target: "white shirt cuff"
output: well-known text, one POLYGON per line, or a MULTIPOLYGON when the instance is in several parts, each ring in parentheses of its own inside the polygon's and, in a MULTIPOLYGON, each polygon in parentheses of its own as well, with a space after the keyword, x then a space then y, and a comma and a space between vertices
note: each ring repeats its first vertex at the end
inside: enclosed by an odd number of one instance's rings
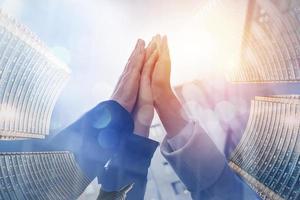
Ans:
POLYGON ((180 132, 180 133, 173 137, 169 139, 167 139, 167 142, 170 146, 173 151, 175 151, 181 149, 189 140, 192 136, 194 132, 195 122, 196 121, 190 121, 180 132))

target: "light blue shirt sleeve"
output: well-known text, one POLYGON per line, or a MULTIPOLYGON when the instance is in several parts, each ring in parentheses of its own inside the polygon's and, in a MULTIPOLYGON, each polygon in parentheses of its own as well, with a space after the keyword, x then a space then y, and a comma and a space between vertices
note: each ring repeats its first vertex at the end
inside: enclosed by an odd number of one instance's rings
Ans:
POLYGON ((192 121, 176 136, 170 139, 164 139, 161 146, 161 151, 164 156, 172 166, 177 174, 186 186, 195 200, 201 199, 202 200, 211 199, 216 200, 220 199, 225 200, 249 200, 259 199, 255 192, 245 183, 230 169, 224 156, 217 148, 211 139, 201 127, 198 122, 194 122, 192 121))

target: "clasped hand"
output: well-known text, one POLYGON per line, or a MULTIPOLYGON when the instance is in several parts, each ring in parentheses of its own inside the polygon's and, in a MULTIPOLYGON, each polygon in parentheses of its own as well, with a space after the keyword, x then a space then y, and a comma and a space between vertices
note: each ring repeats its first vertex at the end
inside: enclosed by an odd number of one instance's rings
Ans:
POLYGON ((186 123, 181 111, 181 105, 174 94, 171 88, 170 82, 171 62, 169 52, 168 44, 166 35, 162 39, 160 35, 155 35, 146 48, 144 40, 139 39, 134 49, 116 86, 111 99, 116 101, 126 109, 130 113, 131 113, 134 120, 134 133, 144 137, 149 137, 149 131, 154 115, 154 110, 155 108, 170 137, 174 134, 177 134, 186 123))

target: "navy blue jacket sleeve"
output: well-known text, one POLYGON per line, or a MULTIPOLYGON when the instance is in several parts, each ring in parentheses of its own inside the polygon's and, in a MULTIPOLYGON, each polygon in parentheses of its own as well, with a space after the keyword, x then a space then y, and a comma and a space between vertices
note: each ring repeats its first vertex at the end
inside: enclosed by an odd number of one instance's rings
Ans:
POLYGON ((100 167, 103 165, 117 152, 121 141, 133 132, 134 124, 130 114, 118 103, 110 100, 101 103, 86 113, 78 120, 49 140, 47 147, 54 150, 64 150, 73 152, 79 164, 83 169, 86 174, 92 178, 96 176, 100 167))
POLYGON ((98 180, 104 190, 109 191, 117 190, 130 183, 134 183, 134 188, 128 193, 128 199, 143 199, 147 180, 148 169, 153 155, 158 145, 158 143, 149 139, 138 136, 133 134, 134 124, 132 117, 121 105, 114 101, 106 101, 99 104, 94 108, 85 114, 77 121, 50 140, 49 146, 54 149, 68 150, 74 152, 79 165, 91 180, 98 175, 98 180), (104 167, 110 159, 109 165, 104 167))
POLYGON ((118 191, 124 186, 134 183, 133 188, 127 195, 127 200, 142 200, 144 196, 147 180, 148 169, 150 165, 152 157, 158 145, 158 143, 149 139, 145 138, 135 135, 131 135, 125 139, 127 140, 123 140, 121 145, 120 152, 114 156, 108 166, 102 170, 98 177, 98 179, 102 186, 102 190, 107 191, 118 191))
POLYGON ((57 134, 42 140, 10 141, 6 141, 0 142, 0 150, 10 152, 27 151, 69 151, 73 152, 80 167, 87 177, 93 180, 98 175, 99 182, 108 190, 113 190, 118 189, 128 183, 135 183, 134 187, 130 193, 130 199, 143 199, 145 188, 148 168, 152 157, 158 143, 149 139, 140 137, 133 134, 134 124, 131 115, 121 105, 114 101, 106 101, 99 104, 85 114, 75 122, 57 134), (108 168, 104 168, 105 164, 111 159, 111 164, 108 168))

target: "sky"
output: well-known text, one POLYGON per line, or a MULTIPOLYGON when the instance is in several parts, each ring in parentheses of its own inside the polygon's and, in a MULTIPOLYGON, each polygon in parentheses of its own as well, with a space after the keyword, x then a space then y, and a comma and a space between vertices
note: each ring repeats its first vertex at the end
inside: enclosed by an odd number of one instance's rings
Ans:
POLYGON ((54 111, 52 125, 54 129, 67 125, 98 103, 109 98, 116 83, 138 38, 142 38, 149 41, 153 35, 158 33, 168 35, 172 64, 172 85, 178 85, 192 80, 206 78, 212 74, 223 77, 227 67, 234 65, 238 62, 239 50, 242 34, 246 4, 245 0, 146 0, 142 1, 134 0, 31 0, 0 0, 0 6, 3 11, 14 17, 19 21, 27 26, 60 58, 68 65, 72 72, 70 79, 59 98, 54 111))

